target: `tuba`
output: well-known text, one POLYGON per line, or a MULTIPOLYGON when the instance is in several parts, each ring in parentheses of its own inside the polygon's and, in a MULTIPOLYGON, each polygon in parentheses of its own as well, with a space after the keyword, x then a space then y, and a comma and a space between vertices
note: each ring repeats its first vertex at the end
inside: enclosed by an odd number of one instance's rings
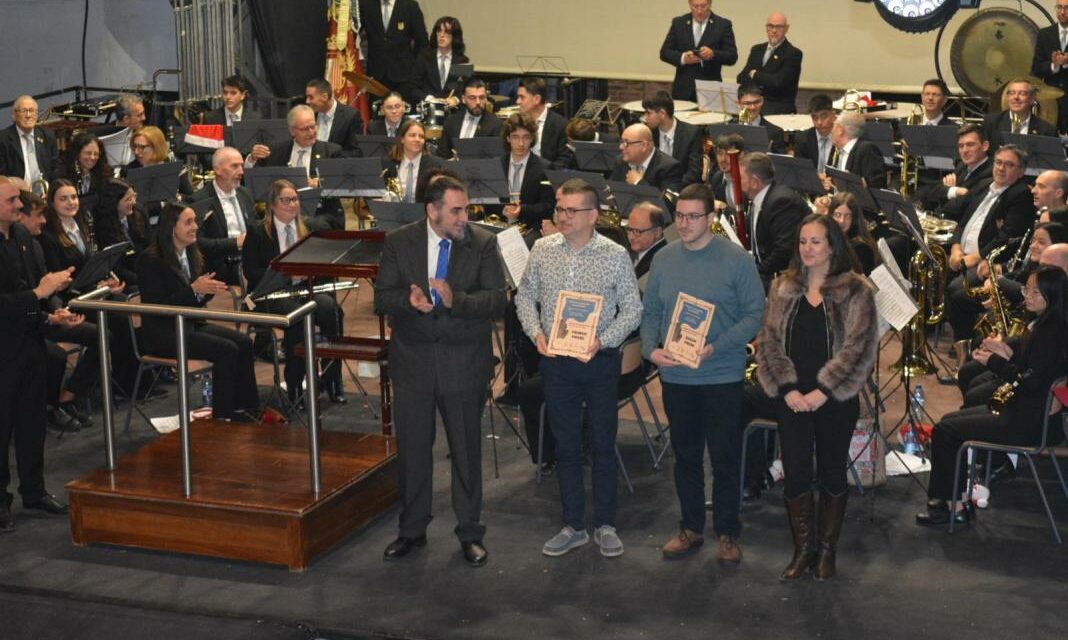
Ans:
POLYGON ((892 368, 898 371, 904 371, 909 377, 933 373, 936 369, 929 354, 926 339, 927 326, 936 326, 943 320, 945 308, 945 287, 947 282, 948 260, 945 251, 941 246, 933 244, 929 248, 935 259, 934 264, 930 264, 922 250, 918 250, 909 262, 909 277, 911 285, 911 292, 919 311, 901 332, 902 348, 902 355, 892 368))

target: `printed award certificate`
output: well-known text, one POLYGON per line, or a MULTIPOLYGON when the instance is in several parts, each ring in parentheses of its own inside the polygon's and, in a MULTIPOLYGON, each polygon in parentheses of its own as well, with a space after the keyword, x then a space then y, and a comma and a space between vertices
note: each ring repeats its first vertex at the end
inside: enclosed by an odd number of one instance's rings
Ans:
POLYGON ((585 362, 590 359, 588 353, 595 341, 598 322, 603 302, 602 296, 568 291, 559 291, 551 332, 548 343, 548 351, 556 355, 575 357, 585 362))
POLYGON ((704 347, 715 309, 715 305, 687 294, 680 292, 677 297, 664 348, 679 362, 697 370, 701 362, 700 354, 704 347))

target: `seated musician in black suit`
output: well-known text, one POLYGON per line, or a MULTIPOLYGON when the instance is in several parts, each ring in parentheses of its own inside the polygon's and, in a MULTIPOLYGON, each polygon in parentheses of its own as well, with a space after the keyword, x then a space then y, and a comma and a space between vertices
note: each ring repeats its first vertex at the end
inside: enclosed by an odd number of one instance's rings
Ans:
POLYGON ((470 62, 465 53, 466 48, 463 38, 463 31, 459 20, 450 16, 442 16, 434 23, 431 33, 432 42, 436 46, 419 51, 416 62, 416 74, 419 93, 429 99, 444 99, 449 109, 455 109, 460 103, 458 94, 463 90, 455 76, 450 79, 450 71, 453 64, 466 64, 470 62))
POLYGON ((82 209, 82 213, 90 227, 95 227, 95 214, 102 187, 113 175, 113 171, 108 161, 102 144, 94 134, 83 130, 72 137, 58 172, 58 176, 70 180, 76 187, 82 209))
POLYGON ((639 123, 628 126, 623 132, 620 143, 621 156, 610 176, 610 180, 655 187, 661 191, 669 190, 677 192, 682 188, 682 167, 674 158, 656 149, 650 129, 644 124, 639 123))
MULTIPOLYGON (((250 226, 242 251, 242 268, 248 281, 248 290, 254 291, 269 269, 272 260, 308 234, 308 230, 300 215, 300 203, 296 187, 286 179, 273 182, 267 197, 267 210, 263 220, 250 226)), ((290 404, 297 404, 302 395, 301 388, 306 372, 305 358, 294 356, 295 347, 303 342, 303 324, 298 324, 285 330, 283 341, 285 356, 285 378, 290 404)), ((320 292, 312 297, 318 305, 313 315, 322 335, 330 339, 341 335, 343 313, 332 296, 320 292)), ((322 387, 324 387, 333 403, 345 404, 341 374, 341 363, 337 360, 323 360, 322 387)), ((308 300, 307 296, 264 301, 255 310, 279 314, 289 313, 308 300)))
POLYGON ((381 118, 376 118, 371 121, 368 131, 369 135, 374 135, 396 137, 401 124, 402 124, 407 107, 403 97, 398 92, 390 92, 383 100, 380 107, 381 118))
POLYGON ((991 178, 992 162, 988 156, 989 144, 984 130, 979 124, 969 123, 959 128, 957 136, 958 154, 959 158, 952 173, 946 175, 937 183, 920 186, 915 195, 928 211, 939 210, 946 219, 960 220, 966 195, 980 184, 991 178))
POLYGON ((987 115, 984 120, 984 127, 993 152, 1003 144, 1002 134, 1006 132, 1019 133, 1028 135, 1057 136, 1056 127, 1031 113, 1038 90, 1025 78, 1016 78, 1007 83, 1004 92, 1006 106, 1005 110, 987 115))
POLYGON ((667 91, 659 91, 641 101, 645 116, 645 124, 651 129, 654 142, 658 150, 662 151, 673 157, 682 167, 682 184, 684 186, 700 181, 702 169, 703 137, 697 127, 674 118, 674 102, 667 91))
POLYGON ((763 126, 767 132, 769 139, 769 149, 770 153, 786 154, 786 148, 785 133, 782 128, 766 120, 762 115, 764 100, 762 90, 756 84, 747 84, 740 88, 738 94, 738 105, 740 110, 746 110, 747 117, 743 119, 741 115, 733 117, 731 122, 744 124, 750 126, 763 126))
POLYGON ((260 119, 258 115, 251 109, 245 107, 245 101, 248 97, 247 83, 240 75, 231 75, 222 80, 222 94, 223 106, 208 112, 204 115, 203 124, 210 124, 232 126, 237 122, 260 119))
POLYGON ((232 286, 240 284, 238 265, 247 231, 258 218, 252 193, 240 184, 244 170, 242 157, 236 148, 224 147, 215 151, 212 157, 214 179, 193 196, 192 202, 212 201, 212 205, 198 222, 199 230, 198 245, 205 259, 207 271, 216 273, 216 278, 232 286))
POLYGON ((887 188, 887 180, 882 153, 874 143, 860 139, 863 133, 865 121, 861 114, 853 112, 844 112, 838 116, 831 130, 832 140, 835 149, 830 165, 863 178, 868 188, 877 189, 887 188))
POLYGON ((731 180, 730 163, 730 153, 734 151, 740 153, 744 153, 745 142, 740 134, 722 134, 716 139, 714 150, 716 169, 709 177, 708 183, 715 196, 717 211, 727 210, 732 211, 736 210, 738 203, 731 180))
MULTIPOLYGON (((552 220, 555 196, 551 187, 543 183, 547 181, 546 170, 548 162, 531 151, 538 141, 537 124, 528 114, 515 113, 503 124, 502 135, 507 153, 500 158, 510 193, 509 203, 500 207, 502 216, 510 223, 520 222, 533 231, 540 230, 542 220, 552 220)), ((492 209, 499 208, 491 205, 492 209)))
POLYGON ((55 177, 60 167, 58 146, 54 134, 38 125, 38 105, 32 97, 24 95, 17 98, 12 107, 13 124, 0 132, 0 175, 22 178, 31 185, 40 178, 49 182, 55 177))
POLYGON ((796 136, 794 153, 795 157, 807 159, 811 161, 818 173, 823 174, 827 164, 831 159, 834 150, 834 146, 831 139, 831 133, 837 116, 831 98, 825 94, 815 94, 809 100, 808 109, 813 125, 796 136))
POLYGON ((649 202, 639 202, 633 206, 629 214, 626 230, 631 256, 640 290, 644 291, 644 282, 643 278, 649 271, 653 258, 660 249, 667 245, 667 241, 664 237, 664 228, 667 223, 666 213, 661 207, 649 202))
POLYGON ((788 266, 795 249, 798 229, 802 219, 811 212, 803 198, 788 186, 776 183, 774 165, 766 153, 748 153, 740 159, 741 187, 751 204, 746 221, 751 250, 756 260, 760 277, 766 289, 774 277, 788 266))
POLYGON ((803 56, 802 51, 789 42, 786 37, 789 30, 789 24, 785 15, 780 12, 773 12, 768 17, 765 26, 768 40, 752 47, 745 65, 738 74, 736 79, 739 84, 755 83, 763 91, 766 101, 764 108, 766 114, 791 114, 796 112, 796 99, 803 56))
POLYGON ((306 104, 316 112, 317 137, 319 141, 332 143, 342 147, 346 156, 360 156, 361 153, 357 145, 357 137, 363 134, 364 128, 363 118, 357 110, 336 100, 330 83, 320 77, 307 83, 305 96, 306 104))
POLYGON ((487 109, 488 90, 484 81, 472 77, 465 84, 462 96, 464 108, 445 119, 442 135, 438 148, 438 156, 447 159, 453 158, 454 140, 478 137, 498 137, 501 129, 501 120, 487 109))
MULTIPOLYGON (((197 225, 195 212, 181 203, 169 202, 162 209, 158 229, 149 246, 138 259, 137 267, 142 303, 195 307, 203 307, 212 295, 227 293, 227 285, 204 270, 204 260, 197 246, 197 225)), ((207 360, 213 363, 214 402, 213 417, 218 420, 253 421, 258 411, 259 399, 253 367, 253 342, 243 333, 232 328, 200 321, 189 321, 186 327, 186 356, 191 359, 207 360)), ((174 319, 146 314, 142 318, 142 333, 146 353, 171 358, 178 355, 174 319)))
POLYGON ((385 171, 383 176, 387 181, 396 179, 399 183, 401 200, 405 202, 417 202, 417 187, 425 174, 443 163, 441 159, 429 154, 425 142, 425 129, 419 121, 408 120, 401 123, 397 139, 394 145, 386 156, 381 159, 385 171))
POLYGON ((116 265, 114 273, 131 288, 137 286, 136 265, 136 257, 147 245, 146 215, 144 207, 137 202, 137 195, 133 187, 123 180, 112 178, 102 186, 94 230, 95 249, 100 250, 121 242, 130 242, 131 246, 123 260, 116 265))
POLYGON ((550 166, 556 168, 565 156, 567 120, 563 116, 548 107, 548 88, 544 79, 539 77, 524 77, 517 89, 516 103, 520 112, 530 116, 536 123, 537 141, 531 150, 550 166))
POLYGON ((949 94, 949 89, 945 82, 938 78, 933 78, 926 81, 922 87, 920 98, 920 105, 922 109, 922 120, 916 124, 924 126, 959 126, 958 122, 945 115, 944 110, 949 94))

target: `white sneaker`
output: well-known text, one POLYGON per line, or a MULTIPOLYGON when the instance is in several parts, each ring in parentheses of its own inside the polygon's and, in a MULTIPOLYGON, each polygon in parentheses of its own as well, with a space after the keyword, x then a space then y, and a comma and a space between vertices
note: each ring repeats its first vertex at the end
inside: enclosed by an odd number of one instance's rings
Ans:
POLYGON ((607 525, 603 525, 595 530, 594 535, 594 542, 599 546, 602 556, 608 558, 617 557, 623 554, 624 550, 623 544, 620 539, 614 527, 607 525))
POLYGON ((577 531, 569 526, 565 526, 561 531, 545 543, 542 550, 542 554, 553 557, 558 557, 564 555, 573 549, 583 546, 589 542, 589 536, 585 530, 577 531))

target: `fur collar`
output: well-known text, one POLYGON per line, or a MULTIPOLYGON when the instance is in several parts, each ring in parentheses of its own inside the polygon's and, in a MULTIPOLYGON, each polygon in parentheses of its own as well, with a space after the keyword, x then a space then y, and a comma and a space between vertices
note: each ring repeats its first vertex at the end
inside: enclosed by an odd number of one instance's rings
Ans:
MULTIPOLYGON (((851 271, 847 271, 839 274, 827 277, 821 288, 821 293, 824 298, 836 303, 840 303, 848 297, 857 287, 862 282, 857 274, 851 271)), ((805 294, 806 286, 799 274, 793 274, 789 272, 783 272, 778 279, 778 292, 785 299, 794 300, 805 294)))

